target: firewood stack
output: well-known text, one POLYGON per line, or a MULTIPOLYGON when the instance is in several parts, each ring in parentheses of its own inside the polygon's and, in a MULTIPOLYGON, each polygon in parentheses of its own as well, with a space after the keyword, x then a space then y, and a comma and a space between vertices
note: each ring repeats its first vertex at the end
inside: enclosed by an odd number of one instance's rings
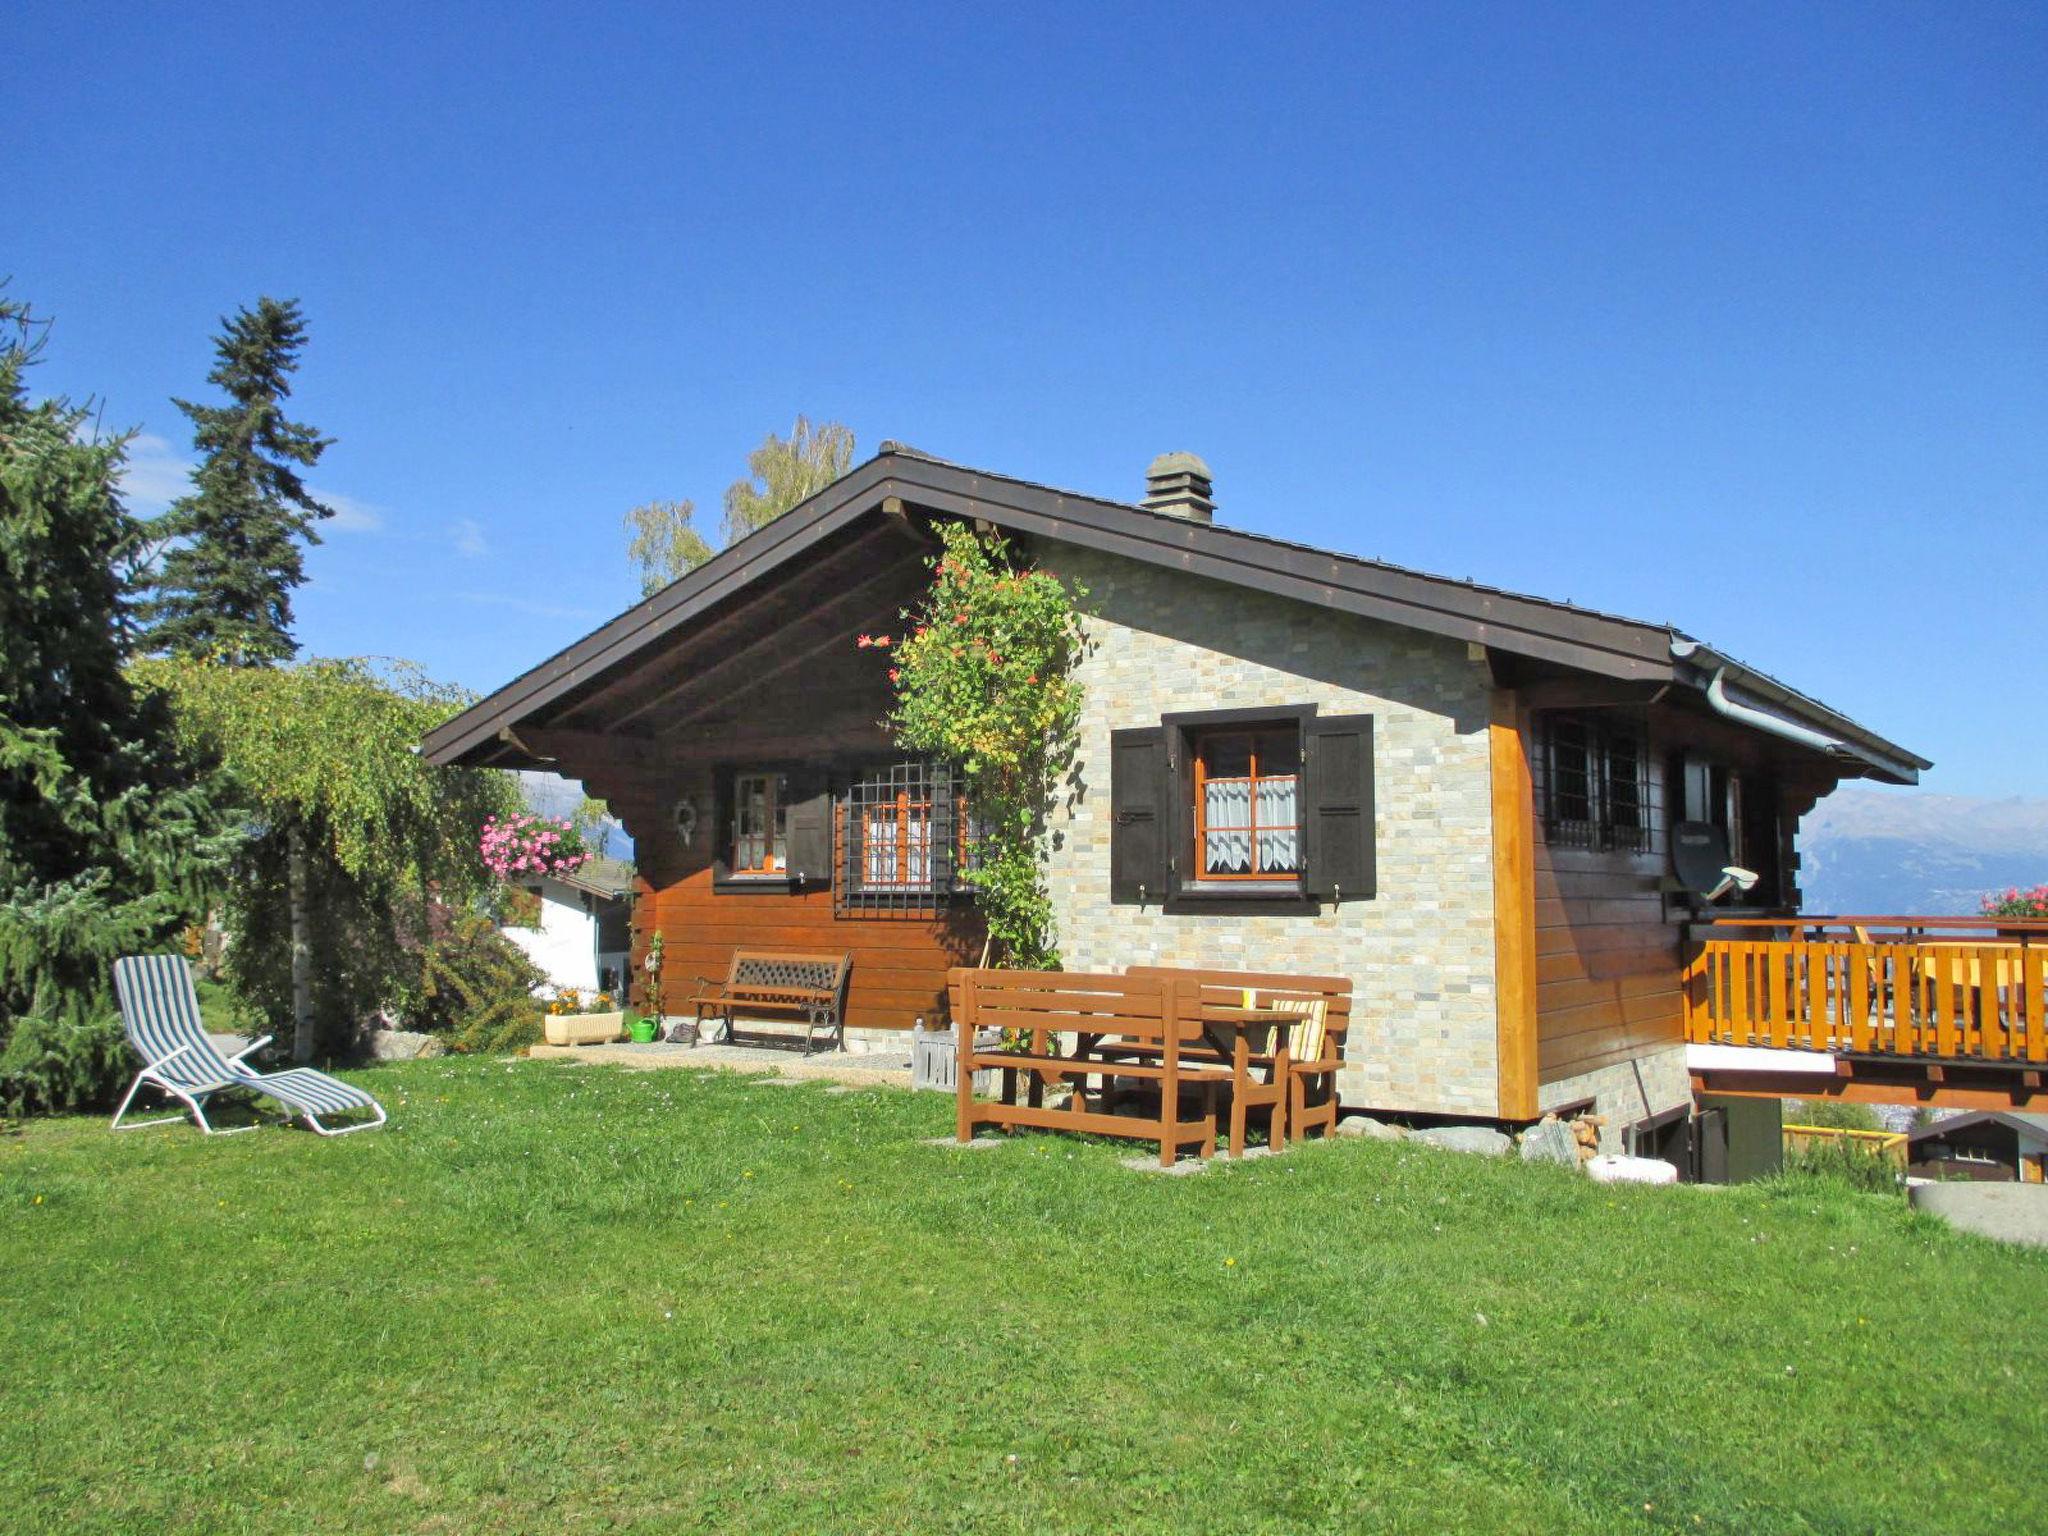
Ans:
POLYGON ((1599 1153, 1601 1130, 1605 1123, 1605 1117, 1600 1115, 1581 1115, 1567 1122, 1578 1145, 1578 1156, 1581 1163, 1589 1162, 1599 1153))

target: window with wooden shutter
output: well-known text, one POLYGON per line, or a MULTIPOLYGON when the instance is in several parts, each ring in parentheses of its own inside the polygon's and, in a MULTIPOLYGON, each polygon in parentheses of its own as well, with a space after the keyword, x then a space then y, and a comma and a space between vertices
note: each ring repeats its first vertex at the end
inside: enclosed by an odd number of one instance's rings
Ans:
POLYGON ((1313 705, 1167 714, 1158 726, 1112 732, 1111 815, 1111 889, 1113 902, 1160 904, 1167 910, 1250 913, 1313 910, 1315 899, 1354 900, 1374 895, 1372 721, 1368 715, 1318 719, 1313 705))
POLYGON ((746 763, 719 769, 716 774, 716 819, 712 845, 714 887, 725 892, 786 893, 805 884, 824 883, 831 876, 830 809, 823 770, 814 766, 746 763))

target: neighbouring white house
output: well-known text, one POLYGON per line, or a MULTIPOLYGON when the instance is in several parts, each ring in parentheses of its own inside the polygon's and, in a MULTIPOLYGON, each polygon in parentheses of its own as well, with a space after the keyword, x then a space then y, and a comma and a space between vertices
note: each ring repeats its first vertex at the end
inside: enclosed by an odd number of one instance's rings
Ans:
POLYGON ((628 977, 633 866, 617 859, 593 858, 573 872, 520 881, 520 888, 533 899, 519 916, 532 922, 506 922, 501 931, 534 961, 555 991, 606 992, 618 997, 628 977))

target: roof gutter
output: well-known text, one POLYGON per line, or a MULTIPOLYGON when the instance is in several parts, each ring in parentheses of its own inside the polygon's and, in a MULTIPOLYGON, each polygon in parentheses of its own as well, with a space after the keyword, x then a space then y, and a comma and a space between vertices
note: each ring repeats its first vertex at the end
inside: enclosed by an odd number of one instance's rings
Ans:
POLYGON ((1679 680, 1701 689, 1710 708, 1729 721, 1769 734, 1834 759, 1855 764, 1861 772, 1886 782, 1909 785, 1918 782, 1918 771, 1931 765, 1925 760, 1864 731, 1761 674, 1691 638, 1675 634, 1670 643, 1673 660, 1692 664, 1679 672, 1679 680), (1727 692, 1731 682, 1753 696, 1786 707, 1786 714, 1740 701, 1727 692), (1851 728, 1840 732, 1837 721, 1851 728), (1788 714, 1803 715, 1811 724, 1788 714))
POLYGON ((1762 710, 1733 701, 1727 696, 1725 688, 1728 668, 1724 666, 1716 670, 1705 692, 1707 702, 1720 715, 1733 721, 1770 733, 1825 754, 1854 754, 1844 742, 1762 710))

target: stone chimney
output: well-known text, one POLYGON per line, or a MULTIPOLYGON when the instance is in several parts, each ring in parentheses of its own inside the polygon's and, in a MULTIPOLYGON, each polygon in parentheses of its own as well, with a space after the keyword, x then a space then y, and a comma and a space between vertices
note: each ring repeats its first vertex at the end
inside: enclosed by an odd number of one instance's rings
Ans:
POLYGON ((1148 509, 1207 524, 1215 520, 1210 469, 1200 457, 1188 452, 1173 452, 1160 455, 1152 461, 1147 471, 1148 491, 1143 504, 1148 509))

